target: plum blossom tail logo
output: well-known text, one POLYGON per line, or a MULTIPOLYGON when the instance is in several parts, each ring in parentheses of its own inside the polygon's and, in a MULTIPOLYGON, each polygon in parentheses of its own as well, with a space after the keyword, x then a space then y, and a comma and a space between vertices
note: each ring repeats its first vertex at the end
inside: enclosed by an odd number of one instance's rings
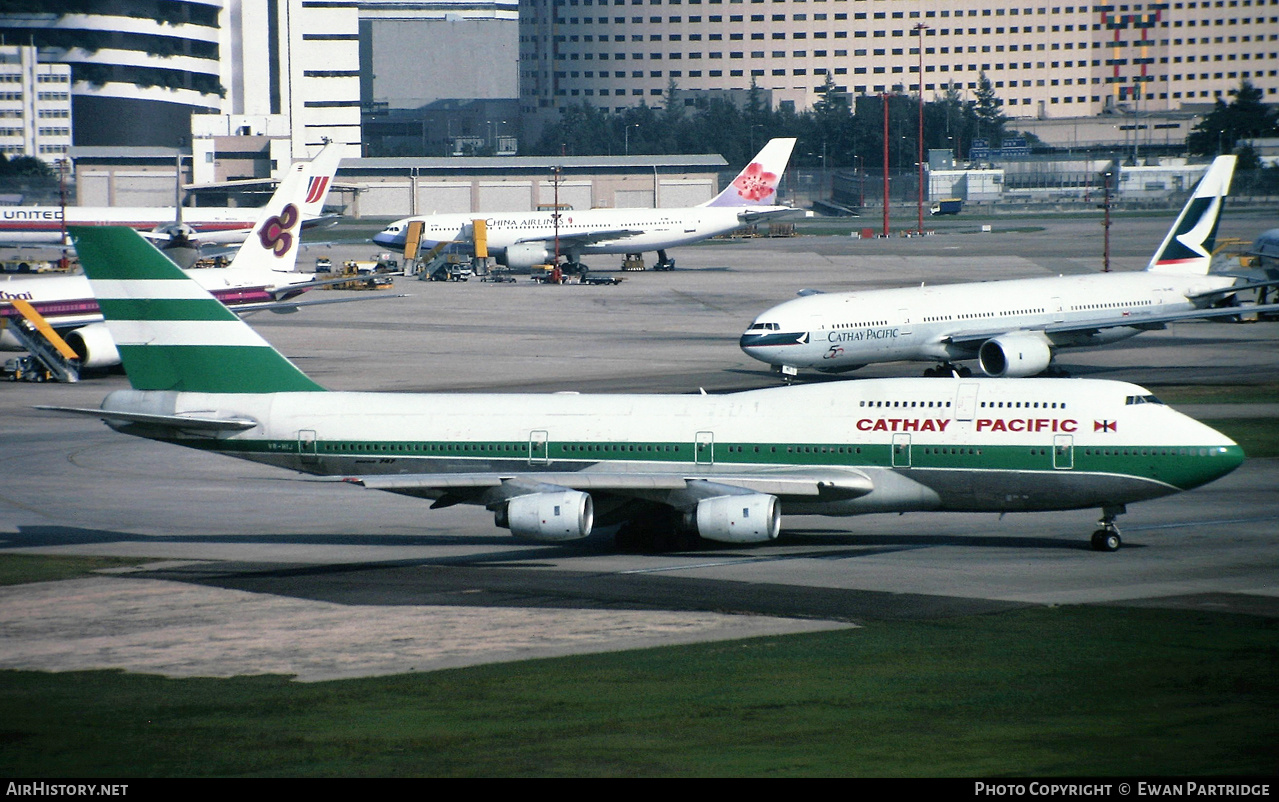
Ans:
POLYGON ((279 258, 288 253, 292 246, 294 237, 290 230, 299 223, 300 216, 298 208, 292 204, 287 204, 279 215, 270 217, 263 225, 259 232, 259 239, 263 247, 271 251, 275 257, 279 258))
POLYGON ((759 162, 753 162, 733 181, 733 185, 738 191, 738 195, 750 202, 759 202, 767 198, 775 193, 779 178, 776 174, 765 170, 759 162))

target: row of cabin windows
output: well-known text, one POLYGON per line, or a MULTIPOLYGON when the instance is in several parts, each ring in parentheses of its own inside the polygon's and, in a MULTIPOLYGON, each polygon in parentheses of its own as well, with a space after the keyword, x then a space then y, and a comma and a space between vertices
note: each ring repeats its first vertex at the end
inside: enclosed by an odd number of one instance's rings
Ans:
MULTIPOLYGON (((862 454, 862 448, 858 446, 807 446, 792 445, 784 447, 786 453, 810 453, 833 454, 862 454)), ((752 453, 778 453, 778 449, 783 447, 778 445, 766 446, 755 445, 749 447, 752 453)), ((726 453, 744 453, 748 452, 748 446, 725 446, 726 453)))
POLYGON ((1072 306, 1073 311, 1105 309, 1143 306, 1153 304, 1153 300, 1139 300, 1135 301, 1097 304, 1087 304, 1072 306))
POLYGON ((832 325, 831 329, 850 329, 865 328, 888 325, 888 321, 881 320, 856 323, 845 323, 832 325))
POLYGON ((1008 401, 988 402, 984 401, 979 403, 981 408, 1001 408, 1024 409, 1066 409, 1066 402, 1039 402, 1008 401))
POLYGON ((883 408, 948 408, 952 406, 952 401, 909 401, 872 401, 862 400, 859 405, 860 407, 883 408))
POLYGON ((1084 454, 1092 456, 1195 456, 1204 457, 1220 453, 1219 449, 1205 448, 1182 448, 1137 448, 1085 449, 1084 454))

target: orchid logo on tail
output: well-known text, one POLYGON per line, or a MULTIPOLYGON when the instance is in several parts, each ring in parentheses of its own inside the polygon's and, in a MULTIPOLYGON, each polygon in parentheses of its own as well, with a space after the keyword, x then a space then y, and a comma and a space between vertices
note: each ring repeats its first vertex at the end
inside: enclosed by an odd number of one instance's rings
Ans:
POLYGON ((299 223, 300 217, 298 208, 293 204, 287 204, 281 213, 266 220, 259 231, 259 239, 263 247, 271 251, 278 259, 288 253, 292 246, 294 238, 290 230, 299 223))
POLYGON ((775 173, 765 171, 761 164, 753 161, 733 182, 733 186, 738 190, 738 195, 751 202, 759 202, 774 194, 779 178, 775 173))

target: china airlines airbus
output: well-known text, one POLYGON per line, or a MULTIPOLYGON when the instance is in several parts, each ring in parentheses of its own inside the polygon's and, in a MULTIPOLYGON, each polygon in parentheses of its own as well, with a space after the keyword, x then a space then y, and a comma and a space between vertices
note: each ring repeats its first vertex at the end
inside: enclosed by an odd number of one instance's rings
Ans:
POLYGON ((128 228, 75 228, 73 234, 133 388, 111 392, 97 409, 47 408, 97 417, 121 432, 434 501, 432 509, 464 503, 485 507, 514 536, 544 543, 587 538, 596 526, 620 525, 616 538, 626 547, 676 547, 705 539, 736 544, 763 543, 779 537, 782 513, 841 516, 904 511, 1030 512, 1097 507, 1103 515, 1091 545, 1105 552, 1121 547, 1115 519, 1131 503, 1198 487, 1236 469, 1245 455, 1228 437, 1169 408, 1141 387, 1115 381, 1048 379, 999 380, 889 379, 763 389, 726 395, 420 394, 326 392, 249 327, 128 228))
POLYGON ((554 261, 557 253, 564 256, 571 271, 582 271, 582 257, 600 254, 634 254, 657 251, 659 266, 674 266, 665 250, 728 233, 744 225, 778 217, 806 214, 802 211, 777 204, 777 187, 784 173, 796 140, 792 138, 778 138, 771 140, 726 189, 710 201, 694 207, 663 209, 597 209, 562 212, 482 212, 421 216, 397 220, 372 238, 376 244, 403 251, 409 222, 423 222, 420 247, 424 252, 442 243, 473 240, 475 219, 484 219, 489 252, 501 263, 516 270, 554 261))
MULTIPOLYGON (((313 275, 295 271, 303 208, 321 208, 341 158, 339 144, 327 144, 312 161, 293 164, 266 206, 255 210, 257 226, 228 267, 191 270, 189 275, 221 300, 243 312, 266 308, 294 309, 304 302, 283 303, 317 284, 313 275)), ((121 363, 109 334, 88 279, 80 274, 38 274, 0 277, 0 350, 24 350, 20 342, 7 330, 7 321, 20 314, 7 300, 18 299, 28 301, 80 356, 82 369, 108 368, 121 363)))
MULTIPOLYGON (((1235 156, 1223 156, 1212 162, 1193 195, 1144 271, 1038 278, 877 290, 809 294, 776 306, 758 316, 739 340, 743 351, 791 378, 801 369, 840 374, 873 363, 900 361, 935 361, 941 364, 924 375, 967 375, 969 370, 952 363, 975 358, 984 374, 999 377, 1026 377, 1047 371, 1058 349, 1093 347, 1125 339, 1179 320, 1237 316, 1236 294, 1268 283, 1241 284, 1236 276, 1209 274, 1219 217, 1235 166, 1235 156)), ((1279 310, 1279 305, 1252 306, 1249 311, 1279 310)))

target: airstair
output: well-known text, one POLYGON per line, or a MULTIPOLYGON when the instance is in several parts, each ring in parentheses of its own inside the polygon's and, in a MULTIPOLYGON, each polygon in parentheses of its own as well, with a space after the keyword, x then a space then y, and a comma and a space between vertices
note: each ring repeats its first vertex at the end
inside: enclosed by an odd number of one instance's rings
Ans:
POLYGON ((5 364, 5 373, 15 380, 77 382, 80 374, 80 360, 76 353, 28 301, 21 299, 10 299, 9 302, 20 315, 0 321, 0 325, 7 325, 19 344, 28 351, 29 357, 14 359, 5 364))

